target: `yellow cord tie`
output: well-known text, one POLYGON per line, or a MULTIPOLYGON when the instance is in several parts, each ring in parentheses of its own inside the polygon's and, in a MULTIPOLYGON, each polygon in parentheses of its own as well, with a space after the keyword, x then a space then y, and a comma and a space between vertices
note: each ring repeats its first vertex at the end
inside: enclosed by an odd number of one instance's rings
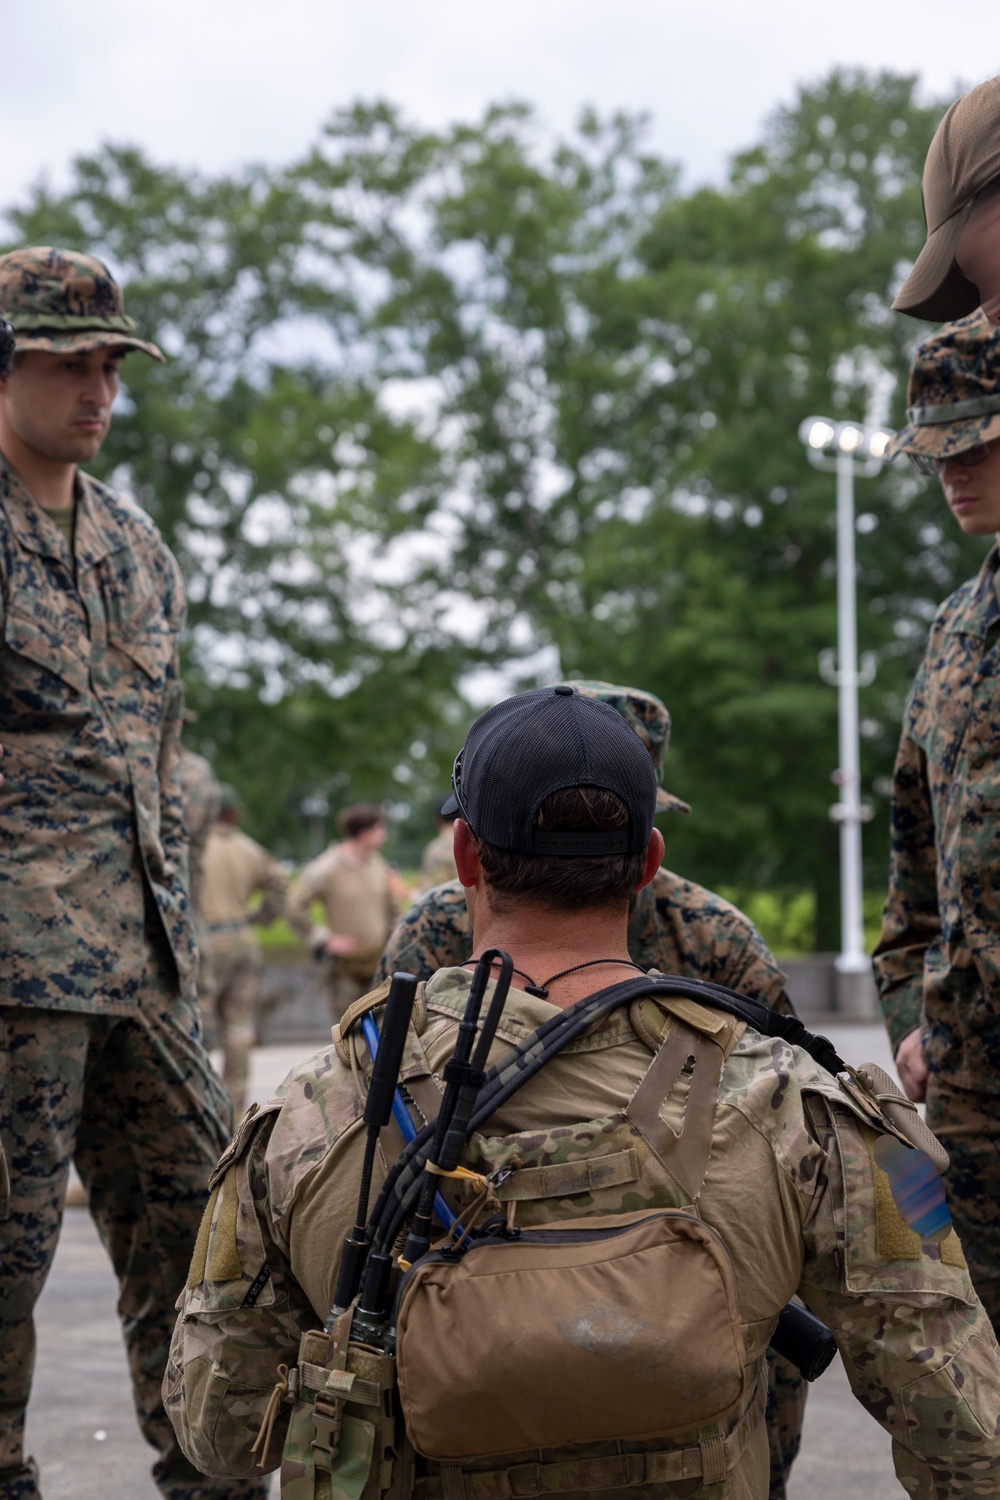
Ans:
POLYGON ((259 1433, 250 1451, 255 1454, 260 1446, 262 1450, 256 1466, 263 1470, 267 1464, 270 1445, 281 1402, 289 1388, 289 1367, 285 1364, 280 1364, 277 1369, 278 1379, 271 1393, 259 1433))
POLYGON ((425 1169, 429 1174, 448 1179, 453 1179, 471 1182, 481 1191, 485 1191, 489 1185, 488 1179, 481 1174, 460 1166, 451 1170, 442 1169, 436 1164, 428 1162, 425 1169))

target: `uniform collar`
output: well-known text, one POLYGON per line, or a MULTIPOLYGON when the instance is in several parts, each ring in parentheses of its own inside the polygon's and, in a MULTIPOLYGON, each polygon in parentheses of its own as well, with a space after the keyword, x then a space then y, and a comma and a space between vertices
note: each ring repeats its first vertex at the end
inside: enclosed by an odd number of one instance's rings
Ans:
POLYGON ((948 628, 949 632, 985 637, 989 629, 1000 617, 1000 606, 998 602, 994 579, 1000 560, 1000 547, 995 543, 985 559, 969 592, 948 628))
MULTIPOLYGON (((0 498, 16 540, 26 550, 55 559, 68 567, 72 564, 67 543, 59 529, 29 494, 17 473, 4 457, 0 454, 0 498)), ((76 569, 90 568, 107 556, 122 549, 126 544, 126 539, 117 521, 112 517, 96 483, 90 476, 78 471, 75 482, 76 515, 74 548, 76 569)))

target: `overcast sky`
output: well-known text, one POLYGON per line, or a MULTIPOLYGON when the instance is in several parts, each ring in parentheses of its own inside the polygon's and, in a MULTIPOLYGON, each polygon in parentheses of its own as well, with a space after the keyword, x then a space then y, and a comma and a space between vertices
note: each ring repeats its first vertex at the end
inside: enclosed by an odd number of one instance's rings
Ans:
POLYGON ((931 93, 949 94, 1000 71, 1000 9, 994 0, 839 0, 823 7, 790 0, 456 0, 174 0, 162 6, 135 0, 89 0, 83 9, 67 0, 5 0, 0 79, 0 204, 11 204, 43 170, 59 183, 71 156, 107 140, 143 144, 158 161, 216 169, 251 159, 285 161, 307 147, 333 106, 357 98, 389 97, 425 124, 477 116, 486 102, 518 97, 535 102, 552 128, 566 128, 583 103, 651 111, 656 144, 686 167, 686 183, 719 178, 729 153, 753 142, 768 111, 838 63, 918 72, 931 93))

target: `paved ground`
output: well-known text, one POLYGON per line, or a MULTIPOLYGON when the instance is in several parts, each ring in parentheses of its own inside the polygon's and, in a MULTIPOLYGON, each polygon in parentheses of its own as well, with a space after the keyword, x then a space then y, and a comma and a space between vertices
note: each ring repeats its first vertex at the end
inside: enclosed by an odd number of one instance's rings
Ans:
MULTIPOLYGON (((115 1285, 85 1209, 68 1210, 58 1253, 38 1313, 38 1362, 28 1424, 29 1444, 41 1466, 44 1500, 156 1500, 157 1492, 149 1477, 150 1453, 139 1435, 131 1411, 128 1382, 115 1313, 115 1285)), ((811 1392, 802 1453, 792 1480, 790 1500, 853 1500, 860 1493, 868 1500, 896 1500, 904 1493, 893 1477, 888 1438, 853 1400, 839 1360, 811 1392)), ((881 1027, 826 1027, 822 1027, 847 1058, 891 1064, 881 1027)), ((261 1101, 309 1047, 265 1047, 254 1056, 252 1083, 253 1094, 261 1101)))

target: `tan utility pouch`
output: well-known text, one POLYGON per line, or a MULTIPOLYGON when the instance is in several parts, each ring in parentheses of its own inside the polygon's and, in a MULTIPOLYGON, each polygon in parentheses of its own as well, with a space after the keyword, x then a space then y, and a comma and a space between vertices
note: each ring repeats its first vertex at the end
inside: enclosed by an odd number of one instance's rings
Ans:
POLYGON ((647 1210, 626 1215, 556 1222, 521 1232, 516 1238, 488 1236, 474 1242, 461 1259, 439 1251, 423 1257, 401 1281, 397 1305, 397 1370, 400 1400, 409 1439, 419 1454, 444 1463, 463 1463, 531 1450, 605 1441, 657 1439, 712 1424, 736 1412, 745 1390, 744 1350, 735 1277, 727 1249, 715 1230, 687 1212, 647 1210))
POLYGON ((339 1348, 337 1338, 316 1330, 303 1335, 294 1380, 295 1396, 282 1457, 281 1500, 378 1500, 381 1496, 406 1494, 412 1478, 396 1440, 395 1369, 393 1357, 354 1343, 339 1348))

